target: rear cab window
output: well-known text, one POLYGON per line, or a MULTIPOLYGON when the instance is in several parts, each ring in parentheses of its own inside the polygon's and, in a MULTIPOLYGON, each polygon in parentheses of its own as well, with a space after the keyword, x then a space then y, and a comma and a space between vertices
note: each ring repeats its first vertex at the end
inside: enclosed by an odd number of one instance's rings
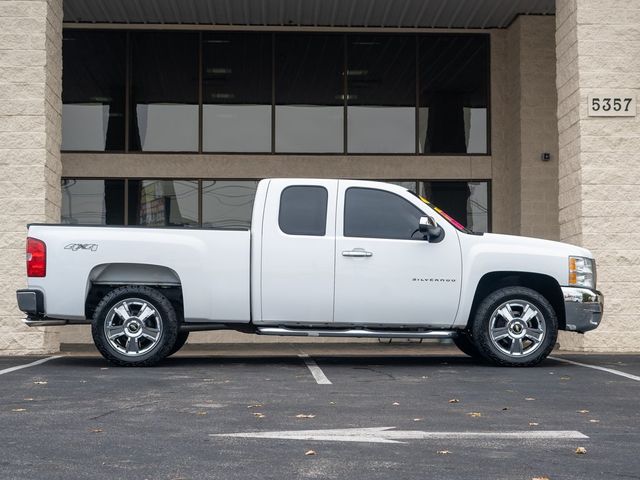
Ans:
POLYGON ((301 185, 286 187, 281 194, 278 221, 280 230, 284 233, 290 235, 324 236, 326 232, 327 213, 328 193, 326 187, 318 186, 301 185))

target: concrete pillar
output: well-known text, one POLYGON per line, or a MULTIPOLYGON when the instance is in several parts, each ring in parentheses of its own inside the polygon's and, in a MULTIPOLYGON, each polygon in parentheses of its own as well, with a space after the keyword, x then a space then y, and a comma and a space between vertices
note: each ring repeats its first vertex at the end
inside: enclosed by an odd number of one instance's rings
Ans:
POLYGON ((604 2, 597 0, 557 0, 556 35, 559 149, 559 206, 560 236, 562 240, 584 246, 595 254, 598 265, 598 284, 606 299, 604 320, 599 329, 582 337, 574 334, 563 335, 560 340, 562 347, 599 351, 637 351, 640 343, 640 325, 637 320, 640 304, 640 117, 588 117, 588 96, 605 90, 616 90, 637 98, 640 91, 640 7, 637 2, 614 0, 604 2))
POLYGON ((0 2, 0 268, 3 273, 0 279, 0 350, 4 354, 41 353, 55 351, 59 348, 56 331, 52 329, 30 329, 21 325, 22 316, 16 306, 15 290, 25 286, 25 243, 27 222, 59 222, 60 214, 61 75, 62 71, 62 0, 43 0, 15 1, 8 0, 0 2))

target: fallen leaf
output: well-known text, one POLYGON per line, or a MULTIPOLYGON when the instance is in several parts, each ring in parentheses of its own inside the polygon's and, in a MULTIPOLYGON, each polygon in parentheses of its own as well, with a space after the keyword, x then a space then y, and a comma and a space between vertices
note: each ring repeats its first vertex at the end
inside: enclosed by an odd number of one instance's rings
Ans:
POLYGON ((448 400, 448 403, 459 403, 460 401, 460 400, 456 398, 451 398, 453 399, 448 400))
POLYGON ((259 418, 260 418, 260 419, 265 417, 266 416, 262 413, 256 412, 257 413, 253 413, 254 417, 259 418))
POLYGON ((393 402, 392 405, 394 406, 398 406, 401 405, 397 402, 393 402))
POLYGON ((332 401, 330 401, 329 404, 332 405, 336 405, 336 403, 332 401))
POLYGON ((423 421, 423 419, 421 418, 414 418, 413 421, 416 422, 423 421))
POLYGON ((466 415, 473 417, 481 417, 482 415, 482 413, 480 412, 470 412, 466 415))
POLYGON ((589 422, 592 423, 598 423, 601 421, 597 419, 590 419, 589 422))
POLYGON ((198 415, 203 416, 209 414, 205 411, 199 411, 195 413, 197 414, 195 415, 198 415))
POLYGON ((310 419, 315 418, 316 415, 314 414, 300 414, 296 415, 296 418, 301 419, 310 419))
POLYGON ((42 381, 38 380, 40 381, 34 381, 33 383, 37 385, 44 385, 48 383, 47 381, 42 381))
POLYGON ((533 401, 536 399, 532 397, 526 397, 525 400, 528 401, 533 401))
POLYGON ((33 401, 34 399, 35 398, 28 397, 23 399, 26 401, 33 401))
POLYGON ((529 424, 527 425, 532 426, 537 426, 540 424, 537 422, 529 422, 529 424))
POLYGON ((586 454, 587 452, 586 448, 582 447, 577 447, 575 451, 576 454, 586 454))
POLYGON ((97 428, 93 429, 88 430, 92 433, 102 433, 103 431, 103 429, 97 428))
POLYGON ((581 414, 584 414, 589 413, 589 410, 583 409, 576 411, 581 414))
POLYGON ((447 455, 451 453, 450 451, 446 450, 438 450, 436 453, 439 455, 447 455))
POLYGON ((313 450, 310 450, 306 451, 304 455, 307 456, 312 456, 316 455, 316 452, 313 450))
POLYGON ((24 408, 16 408, 11 410, 13 412, 24 412, 27 410, 24 408))
POLYGON ((509 407, 504 407, 503 406, 502 411, 506 411, 509 410, 509 407))
POLYGON ((569 380, 572 378, 567 376, 563 376, 559 378, 561 379, 559 380, 569 380))
POLYGON ((420 378, 424 379, 428 379, 429 377, 427 376, 423 376, 420 378))
POLYGON ((533 477, 532 480, 550 480, 549 477, 545 476, 540 476, 542 477, 533 477))
POLYGON ((257 403, 257 404, 248 405, 247 408, 256 408, 263 407, 263 404, 261 404, 257 403))

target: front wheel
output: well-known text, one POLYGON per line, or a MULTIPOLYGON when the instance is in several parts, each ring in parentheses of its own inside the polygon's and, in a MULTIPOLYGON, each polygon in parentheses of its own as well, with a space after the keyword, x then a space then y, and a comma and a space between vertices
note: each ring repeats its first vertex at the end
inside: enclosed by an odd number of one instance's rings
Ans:
POLYGON ((490 294, 479 305, 473 321, 472 330, 476 348, 486 359, 495 364, 503 366, 535 366, 547 357, 556 343, 558 328, 557 318, 554 310, 546 298, 534 290, 524 287, 505 287, 490 294))
POLYGON ((96 308, 92 324, 92 334, 96 347, 108 361, 121 366, 151 366, 165 358, 176 344, 178 332, 178 323, 176 313, 170 301, 158 291, 144 286, 125 286, 111 291, 103 298, 96 308))

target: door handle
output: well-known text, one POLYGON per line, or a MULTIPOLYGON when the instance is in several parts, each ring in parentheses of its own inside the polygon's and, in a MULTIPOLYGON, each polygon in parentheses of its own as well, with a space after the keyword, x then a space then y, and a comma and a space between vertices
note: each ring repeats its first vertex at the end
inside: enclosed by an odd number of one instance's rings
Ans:
POLYGON ((342 251, 342 255, 346 257, 370 257, 374 254, 372 252, 366 251, 362 249, 356 249, 358 248, 351 250, 342 251))

